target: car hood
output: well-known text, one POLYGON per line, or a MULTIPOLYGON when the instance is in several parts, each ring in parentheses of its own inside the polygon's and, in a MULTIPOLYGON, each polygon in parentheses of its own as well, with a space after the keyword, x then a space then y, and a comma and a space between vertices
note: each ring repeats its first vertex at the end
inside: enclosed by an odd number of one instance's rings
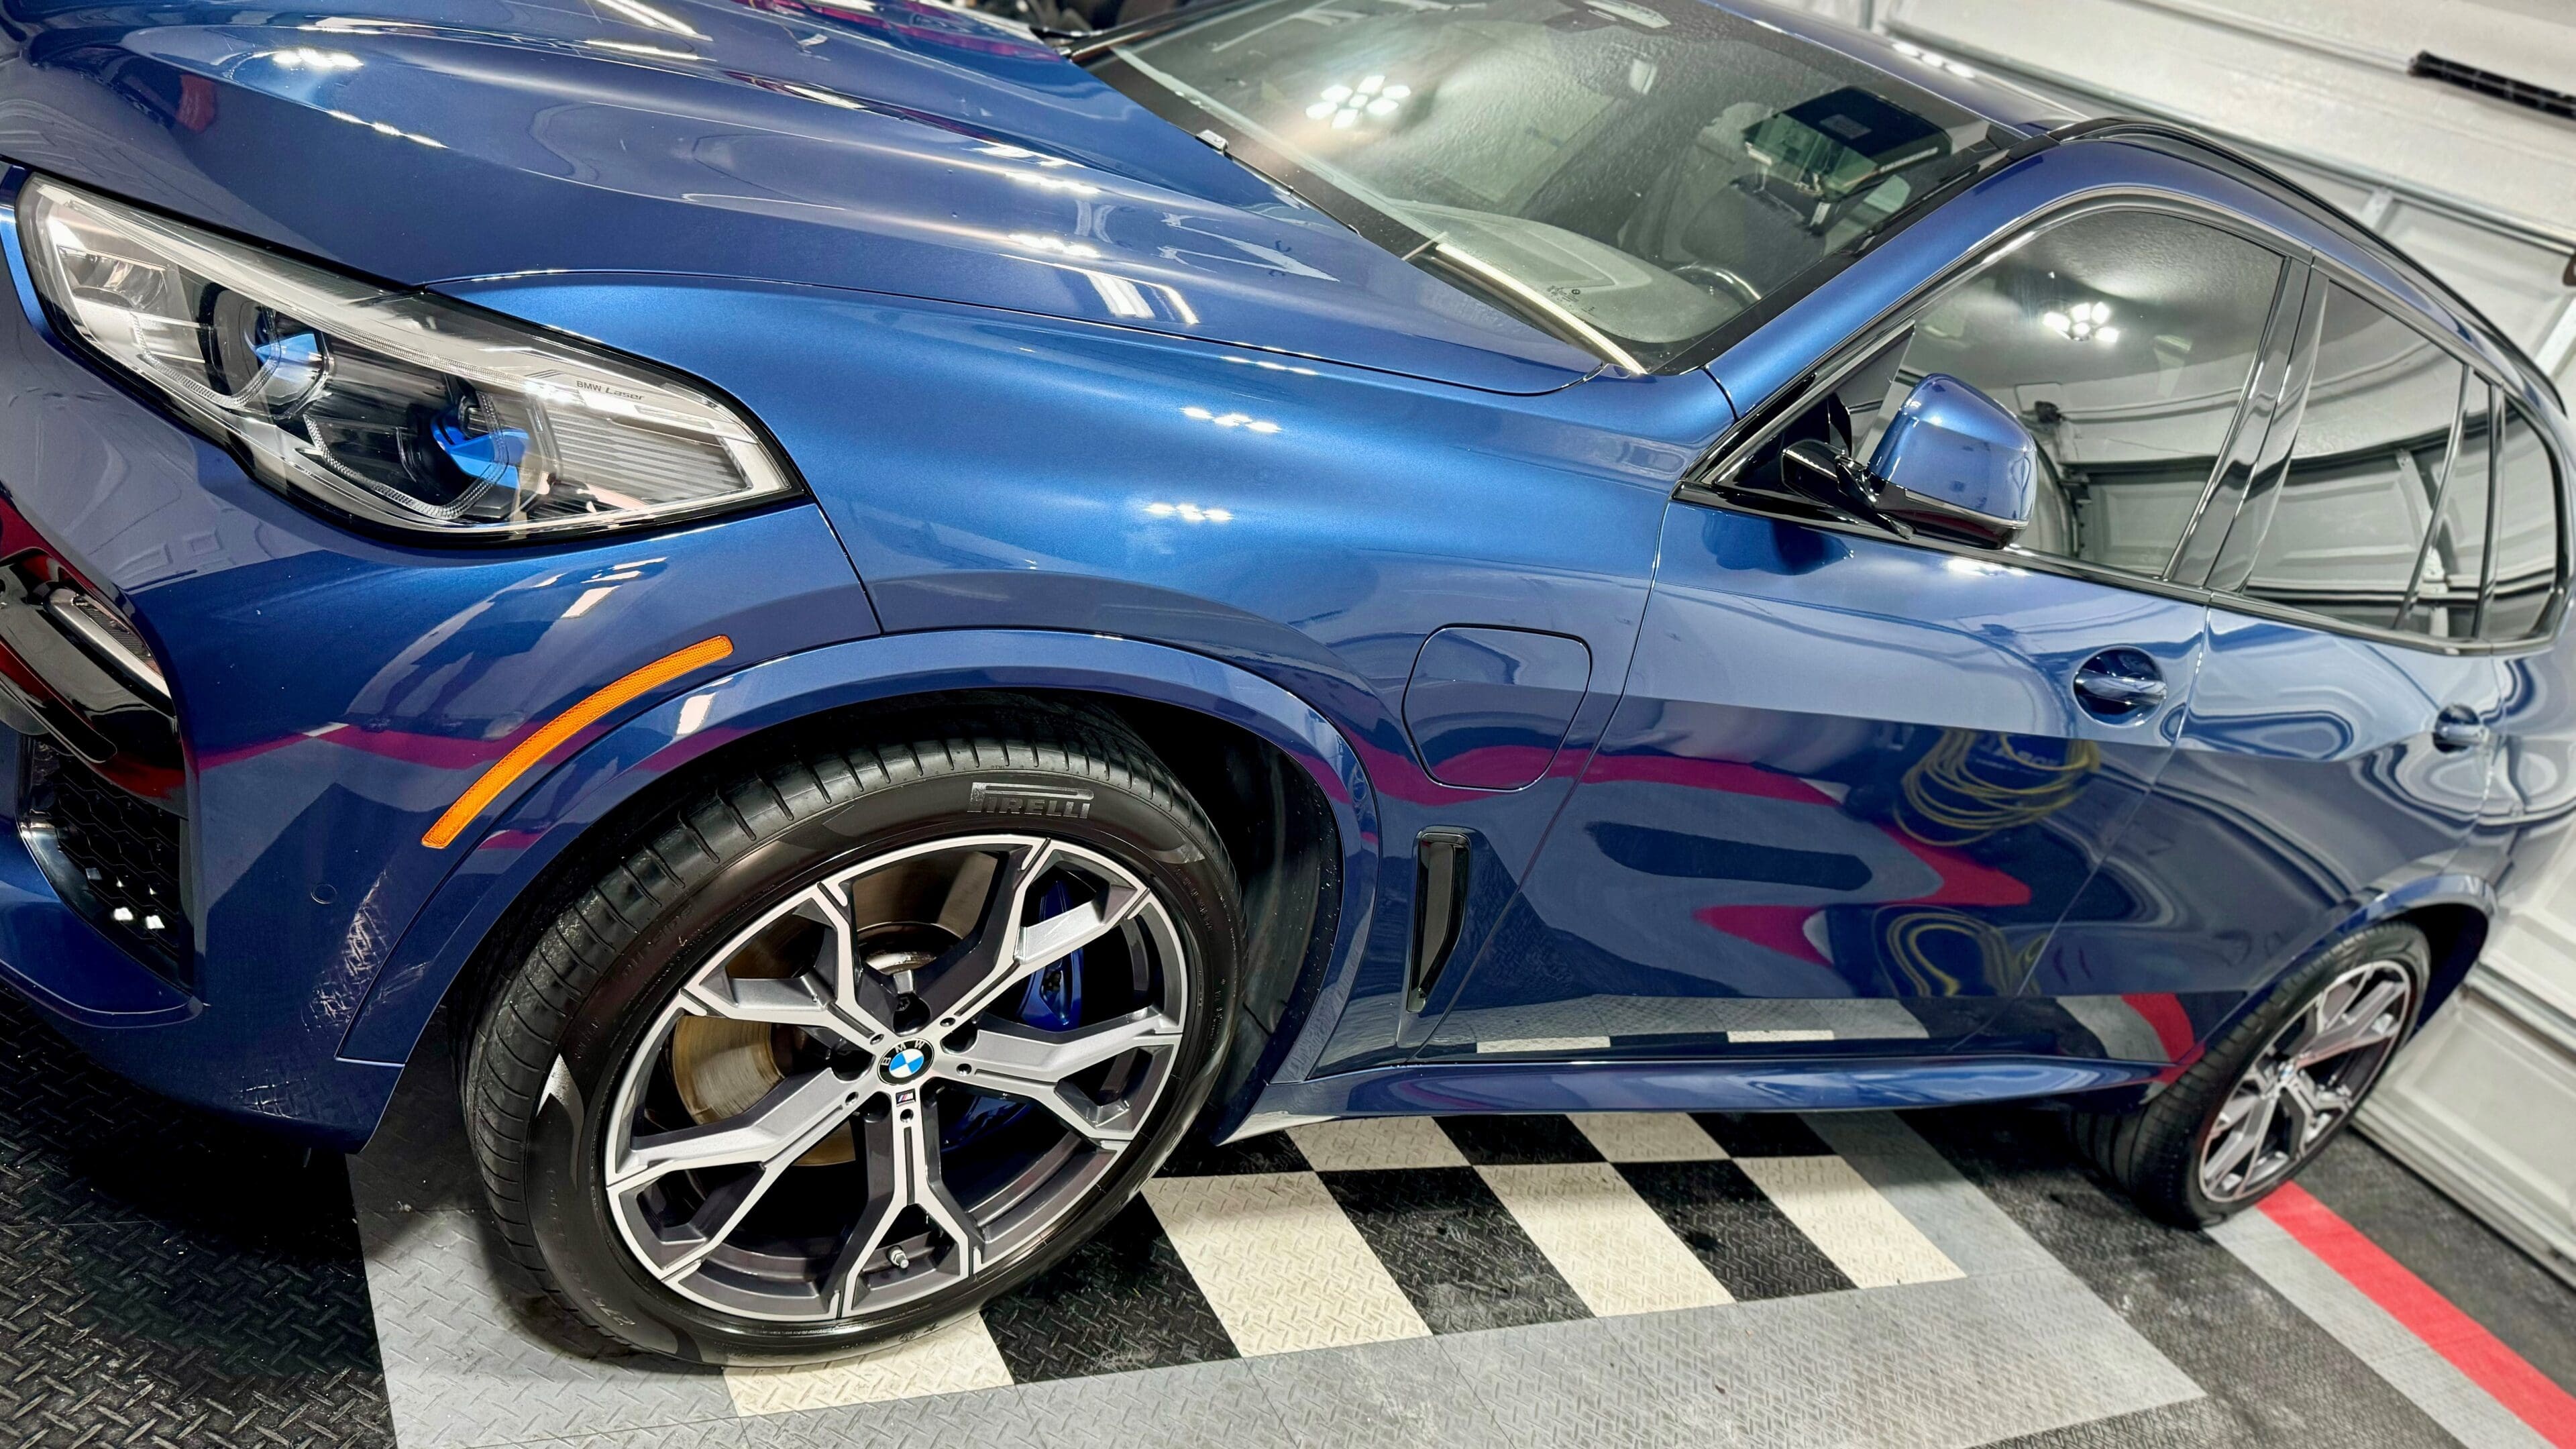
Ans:
POLYGON ((166 4, 66 8, 46 0, 6 0, 18 46, 0 65, 0 148, 9 158, 412 286, 539 271, 667 272, 904 294, 1140 328, 1513 392, 1544 392, 1588 375, 1595 360, 1405 263, 1127 99, 1025 32, 976 14, 905 0, 378 0, 325 14, 166 4))

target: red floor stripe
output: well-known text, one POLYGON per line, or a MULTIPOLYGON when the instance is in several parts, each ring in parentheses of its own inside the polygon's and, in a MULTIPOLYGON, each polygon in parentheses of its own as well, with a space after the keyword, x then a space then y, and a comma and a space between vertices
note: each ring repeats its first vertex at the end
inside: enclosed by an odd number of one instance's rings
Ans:
POLYGON ((2558 1449, 2576 1449, 2576 1398, 2557 1385, 2307 1191, 2292 1182, 2262 1201, 2261 1210, 2288 1233, 2558 1449))

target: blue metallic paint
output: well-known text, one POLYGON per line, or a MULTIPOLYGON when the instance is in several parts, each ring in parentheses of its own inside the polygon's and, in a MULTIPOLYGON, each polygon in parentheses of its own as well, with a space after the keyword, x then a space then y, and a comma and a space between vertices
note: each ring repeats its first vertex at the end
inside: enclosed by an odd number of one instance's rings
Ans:
MULTIPOLYGON (((2576 810, 2571 644, 2457 657, 2328 634, 2039 570, 1669 501, 1674 482, 1727 428, 1964 256, 2054 205, 2115 192, 2188 198, 2250 218, 2410 299, 2507 377, 2516 365, 2453 308, 2293 206, 2171 156, 2108 141, 2056 147, 2001 167, 1696 372, 1631 379, 1396 260, 1005 27, 905 0, 668 0, 687 37, 583 7, 487 0, 379 0, 313 29, 223 4, 61 8, 4 0, 13 161, 652 358, 722 386, 772 429, 816 498, 682 530, 494 553, 424 551, 356 536, 301 510, 50 342, 34 313, 0 316, 0 492, 134 620, 170 672, 188 752, 201 979, 193 997, 146 971, 59 904, 11 831, 0 847, 0 970, 106 1061, 175 1096, 349 1144, 366 1136, 426 1018, 479 941, 583 828, 716 744, 821 710, 938 688, 1075 688, 1199 709, 1269 739, 1326 790, 1342 839, 1340 935, 1252 1122, 1340 1112, 1878 1106, 2060 1093, 2151 1079, 2315 942, 2402 909, 2509 905, 2576 810), (1965 844, 1909 832, 1905 783, 1930 752, 2087 745, 2097 762, 2050 818, 1965 844), (722 677, 687 680, 591 732, 443 854, 416 841, 464 784, 545 718, 636 665, 719 631, 737 645, 722 677), (1413 832, 1436 823, 1472 832, 1477 881, 1455 967, 1426 1013, 1402 999, 1413 832), (1756 996, 1896 1012, 1920 1032, 1826 1044, 1622 1028, 1621 999, 1676 1017, 1756 996), (1522 699, 1439 698, 1414 675, 1450 626, 1581 650, 1522 699), (2090 717, 2068 691, 2075 667, 2113 646, 2152 656, 2173 693, 2134 722, 2090 717), (1887 909, 1937 912, 1971 953, 1910 976, 1872 928, 1887 909), (2436 757, 2421 737, 2427 711, 2464 701, 2497 723, 2492 753, 2436 757), (266 51, 325 43, 362 63, 327 75, 275 66, 266 51), (1535 771, 1459 771, 1483 745, 1548 755, 1535 771), (1793 846, 1747 878, 1734 845, 1793 846), (2251 879, 2260 920, 2222 905, 2251 879)), ((1750 3, 1733 6, 2036 131, 2041 112, 1887 47, 1750 3)), ((2564 418, 2524 388, 2563 446, 2564 418)))
POLYGON ((427 905, 380 975, 340 1051, 355 1061, 402 1062, 456 973, 505 911, 581 833, 642 789, 722 745, 823 711, 922 693, 980 688, 1103 692, 1179 706, 1243 727, 1282 751, 1314 780, 1333 813, 1346 888, 1341 919, 1344 938, 1370 915, 1379 844, 1379 803, 1359 754, 1332 723, 1294 696, 1235 665, 1169 647, 1100 635, 1030 630, 961 630, 889 635, 763 661, 670 698, 600 735, 535 782, 501 815, 427 905))
POLYGON ((1403 693, 1403 716, 1426 773, 1443 785, 1514 791, 1538 781, 1554 760, 1587 692, 1592 672, 1590 652, 1581 640, 1526 630, 1455 626, 1438 630, 1425 641, 1403 693))

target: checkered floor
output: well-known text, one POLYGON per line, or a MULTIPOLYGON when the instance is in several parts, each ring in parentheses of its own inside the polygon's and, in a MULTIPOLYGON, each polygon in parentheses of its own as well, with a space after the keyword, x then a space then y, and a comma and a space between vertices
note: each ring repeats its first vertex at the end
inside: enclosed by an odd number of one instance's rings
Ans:
POLYGON ((1176 1160, 1108 1230, 1042 1279, 922 1345, 833 1370, 729 1375, 737 1407, 755 1413, 1452 1334, 1963 1277, 1958 1267, 1796 1118, 1732 1118, 1713 1114, 1375 1120, 1318 1124, 1232 1148, 1195 1150, 1176 1160))
MULTIPOLYGON (((462 1155, 445 1063, 420 1063, 378 1142, 346 1168, 145 1098, 75 1058, 14 1005, 0 1005, 0 1445, 690 1446, 916 1443, 1290 1446, 1586 1443, 2086 1446, 2335 1443, 2540 1449, 2547 1442, 2259 1214, 2207 1236, 2156 1228, 2072 1165, 2052 1122, 2011 1112, 1801 1118, 1655 1115, 1338 1122, 1179 1157, 1096 1242, 981 1315, 882 1355, 815 1369, 718 1373, 615 1353, 505 1270, 487 1236, 462 1155)), ((2310 1175, 2381 1228, 2438 1222, 2446 1243, 2480 1231, 2358 1142, 2310 1175)), ((2576 1295, 2499 1247, 2455 1260, 2528 1269, 2512 1331, 2533 1363, 2576 1379, 2576 1295)))

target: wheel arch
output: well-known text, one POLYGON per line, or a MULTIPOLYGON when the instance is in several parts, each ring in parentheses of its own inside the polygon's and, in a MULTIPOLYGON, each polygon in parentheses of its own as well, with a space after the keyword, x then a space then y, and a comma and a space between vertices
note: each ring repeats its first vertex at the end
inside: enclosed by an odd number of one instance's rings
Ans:
POLYGON ((756 756, 788 735, 903 711, 1005 694, 1075 704, 1113 714, 1168 763, 1216 820, 1243 882, 1251 952, 1243 1013, 1217 1102, 1239 1112, 1252 1084, 1285 1052, 1326 974, 1354 945, 1353 924, 1366 918, 1377 847, 1376 805, 1359 753, 1326 716, 1277 684, 1223 661, 1133 639, 1044 631, 992 629, 883 636, 761 662, 662 702, 594 736, 552 767, 459 846, 459 863, 385 961, 339 1050, 344 1059, 407 1062, 439 1006, 472 998, 609 858, 640 821, 711 772, 756 756))

